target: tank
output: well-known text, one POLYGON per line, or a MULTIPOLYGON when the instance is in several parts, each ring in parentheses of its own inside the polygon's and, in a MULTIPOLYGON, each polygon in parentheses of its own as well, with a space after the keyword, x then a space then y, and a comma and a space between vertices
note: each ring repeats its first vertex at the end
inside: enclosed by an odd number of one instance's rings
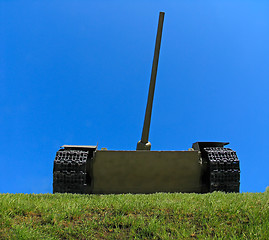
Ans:
POLYGON ((148 142, 152 109, 157 72, 164 17, 164 12, 160 12, 156 40, 150 83, 141 140, 137 144, 136 150, 131 151, 111 150, 102 149, 98 151, 97 146, 69 145, 63 145, 57 153, 54 161, 53 172, 53 193, 105 194, 138 193, 173 192, 194 193, 206 193, 215 191, 234 192, 239 192, 240 182, 240 174, 239 161, 236 152, 229 148, 225 147, 229 142, 197 142, 193 143, 191 148, 185 151, 150 151, 152 143, 148 142))

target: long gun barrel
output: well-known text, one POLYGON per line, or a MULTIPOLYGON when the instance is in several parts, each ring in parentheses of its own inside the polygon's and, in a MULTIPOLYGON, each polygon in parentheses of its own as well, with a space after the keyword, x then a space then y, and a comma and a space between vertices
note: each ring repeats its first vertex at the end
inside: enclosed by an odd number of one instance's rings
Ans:
POLYGON ((159 18, 157 34, 156 38, 155 49, 152 67, 151 77, 148 95, 147 105, 145 115, 143 128, 141 140, 137 143, 137 150, 150 150, 151 146, 150 142, 148 140, 150 127, 151 117, 153 102, 155 87, 157 72, 158 65, 159 55, 160 50, 162 33, 164 17, 165 13, 164 12, 160 12, 159 14, 159 18))

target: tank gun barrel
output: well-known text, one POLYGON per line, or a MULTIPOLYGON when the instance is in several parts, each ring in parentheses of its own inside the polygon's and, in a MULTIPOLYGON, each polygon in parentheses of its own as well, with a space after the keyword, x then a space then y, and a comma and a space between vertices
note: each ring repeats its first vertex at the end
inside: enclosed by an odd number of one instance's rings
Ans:
POLYGON ((155 46, 154 56, 153 60, 151 76, 149 89, 148 96, 147 105, 145 115, 143 128, 141 140, 137 143, 137 150, 150 150, 151 146, 150 142, 148 140, 150 127, 151 117, 153 102, 155 87, 157 72, 158 65, 159 55, 160 50, 162 33, 164 18, 165 13, 164 12, 160 12, 159 14, 159 18, 158 27, 155 46))

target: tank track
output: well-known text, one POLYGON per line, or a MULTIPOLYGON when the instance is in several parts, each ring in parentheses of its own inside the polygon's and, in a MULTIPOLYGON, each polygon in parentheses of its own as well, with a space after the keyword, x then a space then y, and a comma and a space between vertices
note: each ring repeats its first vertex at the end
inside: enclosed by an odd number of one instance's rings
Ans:
POLYGON ((208 165, 209 192, 217 191, 232 192, 239 192, 240 180, 240 174, 239 161, 235 151, 231 150, 230 148, 216 147, 207 147, 203 149, 207 155, 208 165))
POLYGON ((72 150, 60 149, 57 153, 54 161, 53 176, 53 193, 81 193, 79 194, 87 193, 88 176, 87 175, 87 159, 92 157, 91 152, 83 150, 72 150))

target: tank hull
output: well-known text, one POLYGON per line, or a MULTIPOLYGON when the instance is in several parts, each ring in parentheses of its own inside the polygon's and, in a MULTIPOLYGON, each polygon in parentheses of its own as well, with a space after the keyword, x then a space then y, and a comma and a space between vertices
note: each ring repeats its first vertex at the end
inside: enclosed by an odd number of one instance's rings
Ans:
POLYGON ((223 146, 229 143, 213 142, 199 142, 193 144, 191 151, 117 151, 97 150, 97 146, 80 146, 64 145, 56 154, 53 171, 53 192, 68 193, 95 194, 147 193, 164 192, 205 193, 214 191, 235 192, 239 192, 240 180, 240 174, 239 161, 235 151, 223 146))
POLYGON ((96 151, 92 160, 92 173, 91 192, 98 194, 125 193, 144 193, 167 192, 196 192, 200 193, 202 191, 201 184, 202 169, 200 151, 96 151))

